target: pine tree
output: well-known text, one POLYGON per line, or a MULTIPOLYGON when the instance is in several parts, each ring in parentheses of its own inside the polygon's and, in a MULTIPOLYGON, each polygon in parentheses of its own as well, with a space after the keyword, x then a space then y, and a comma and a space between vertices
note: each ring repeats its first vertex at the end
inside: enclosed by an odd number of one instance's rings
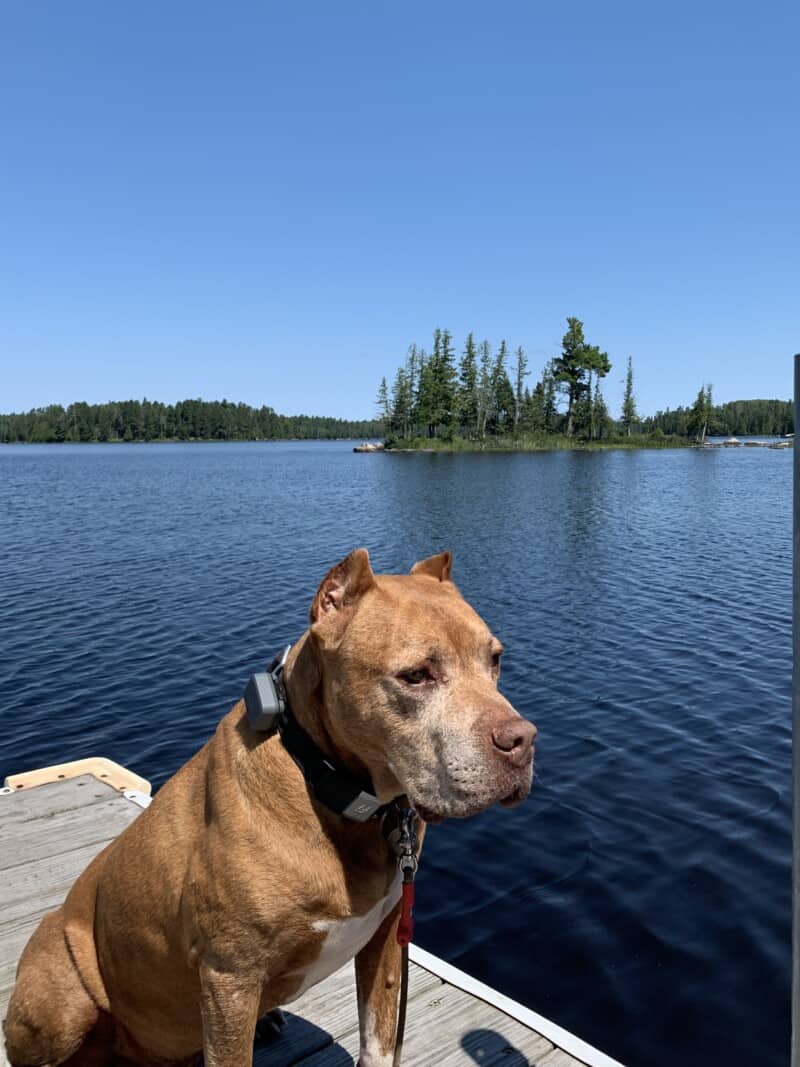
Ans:
POLYGON ((576 436, 589 439, 593 438, 593 399, 590 391, 591 387, 588 382, 575 404, 573 425, 576 436))
MULTIPOLYGON (((715 418, 715 415, 713 401, 713 391, 711 383, 706 384, 706 395, 705 399, 707 419, 707 433, 711 433, 712 429, 711 428, 715 418)), ((719 432, 717 429, 713 432, 719 432)))
POLYGON ((562 338, 562 355, 553 360, 554 381, 563 387, 567 393, 568 403, 566 432, 568 437, 573 435, 576 404, 580 401, 585 386, 584 369, 582 358, 585 343, 582 323, 575 317, 567 318, 568 330, 562 338))
POLYGON ((628 360, 624 395, 622 407, 621 420, 627 436, 631 435, 633 424, 639 421, 634 393, 634 380, 632 364, 632 358, 629 356, 628 360))
POLYGON ((386 378, 384 375, 381 380, 376 401, 380 419, 383 425, 384 433, 390 424, 391 412, 386 378))
POLYGON ((412 437, 411 428, 416 426, 417 421, 417 413, 416 408, 419 365, 419 357, 416 344, 411 344, 408 350, 405 367, 406 385, 408 393, 408 435, 412 437))
POLYGON ((546 433, 546 410, 545 397, 546 397, 544 380, 540 380, 535 386, 526 405, 526 430, 535 435, 540 435, 546 433))
POLYGON ((488 421, 494 406, 492 379, 491 349, 488 341, 484 340, 480 347, 480 366, 478 380, 478 413, 479 435, 482 439, 486 436, 488 421))
POLYGON ((433 349, 426 365, 426 383, 429 400, 428 423, 428 437, 436 437, 441 414, 440 387, 441 345, 441 331, 438 327, 434 330, 433 349))
POLYGON ((491 385, 493 405, 489 417, 489 425, 492 433, 499 434, 513 422, 514 408, 514 392, 505 366, 508 350, 506 341, 502 340, 493 364, 491 372, 491 385))
POLYGON ((432 436, 431 429, 432 399, 431 376, 430 365, 431 361, 424 349, 420 349, 417 358, 417 376, 415 398, 414 404, 417 426, 427 436, 432 436))
POLYGON ((608 411, 599 388, 600 381, 610 370, 611 365, 607 354, 600 351, 598 347, 586 345, 585 362, 587 382, 584 404, 586 413, 584 430, 588 430, 588 436, 590 441, 599 435, 598 414, 595 409, 595 398, 599 396, 601 403, 601 412, 607 419, 608 411))
POLYGON ((445 414, 444 408, 445 404, 443 391, 442 331, 438 327, 434 330, 433 349, 420 374, 420 390, 421 404, 424 415, 423 421, 426 426, 426 433, 429 438, 436 437, 445 414))
POLYGON ((410 434, 410 427, 412 396, 409 384, 409 379, 406 370, 402 367, 398 369, 393 385, 390 426, 393 433, 407 440, 410 434))
POLYGON ((440 355, 437 371, 437 378, 439 409, 439 419, 445 438, 452 438, 455 432, 457 417, 457 372, 455 362, 455 354, 452 344, 452 337, 448 329, 441 332, 440 355))
POLYGON ((687 424, 688 431, 694 434, 697 442, 704 443, 712 410, 712 386, 704 384, 699 390, 694 404, 691 410, 687 424))
POLYGON ((427 437, 435 437, 440 433, 446 437, 452 437, 455 428, 456 410, 456 383, 457 375, 450 331, 437 328, 434 332, 433 352, 426 360, 423 353, 419 360, 418 409, 419 421, 425 426, 427 437))
POLYGON ((553 361, 550 361, 543 370, 542 380, 543 398, 544 433, 555 433, 557 414, 555 373, 553 367, 553 361))
POLYGON ((524 393, 524 380, 528 375, 528 362, 523 349, 520 345, 516 352, 515 398, 513 427, 515 437, 518 433, 523 409, 524 393))
POLYGON ((568 329, 562 340, 562 354, 552 361, 555 382, 561 385, 568 399, 566 430, 567 436, 573 436, 576 423, 576 415, 580 416, 581 430, 591 429, 592 373, 601 379, 610 371, 611 366, 608 355, 596 346, 588 345, 585 340, 582 321, 574 317, 568 317, 568 329))
POLYGON ((611 417, 600 387, 600 377, 598 376, 595 381, 595 386, 592 404, 592 410, 593 432, 597 439, 602 439, 610 437, 613 431, 613 421, 611 417))
POLYGON ((479 430, 478 423, 478 385, 477 352, 473 335, 470 331, 467 338, 459 369, 459 378, 457 396, 457 407, 460 424, 470 436, 477 435, 479 430))

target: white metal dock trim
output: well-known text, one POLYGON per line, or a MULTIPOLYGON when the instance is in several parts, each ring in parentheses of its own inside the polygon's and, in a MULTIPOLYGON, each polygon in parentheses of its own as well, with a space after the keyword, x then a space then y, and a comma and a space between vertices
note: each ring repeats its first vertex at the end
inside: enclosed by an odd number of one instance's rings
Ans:
POLYGON ((557 1046, 590 1067, 624 1067, 620 1063, 541 1015, 508 997, 413 943, 409 947, 410 960, 451 985, 461 989, 496 1008, 537 1032, 557 1046))

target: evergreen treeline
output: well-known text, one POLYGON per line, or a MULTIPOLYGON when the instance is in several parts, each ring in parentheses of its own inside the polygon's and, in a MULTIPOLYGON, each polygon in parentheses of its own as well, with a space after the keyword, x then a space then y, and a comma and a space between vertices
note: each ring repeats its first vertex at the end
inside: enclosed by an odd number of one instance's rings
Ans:
MULTIPOLYGON (((709 407, 707 433, 711 435, 760 436, 778 436, 794 432, 792 401, 772 400, 742 400, 709 407)), ((694 432, 695 408, 679 407, 673 410, 658 411, 655 415, 643 420, 642 427, 647 432, 659 430, 665 434, 690 435, 694 432)))
POLYGON ((27 442, 93 442, 116 441, 198 440, 342 439, 380 436, 383 427, 375 420, 356 421, 305 415, 280 415, 267 405, 257 409, 245 404, 223 401, 184 400, 171 405, 143 399, 92 405, 80 402, 64 407, 55 405, 18 414, 0 415, 0 443, 27 442))

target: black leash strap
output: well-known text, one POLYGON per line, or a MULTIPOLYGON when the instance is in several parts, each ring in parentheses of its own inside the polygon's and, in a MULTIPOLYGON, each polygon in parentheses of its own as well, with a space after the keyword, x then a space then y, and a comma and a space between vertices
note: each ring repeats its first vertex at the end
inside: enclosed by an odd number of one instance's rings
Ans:
POLYGON ((400 1067, 406 1021, 409 977, 409 944, 413 938, 414 926, 413 918, 414 882, 418 867, 418 855, 419 844, 416 833, 416 815, 412 808, 397 808, 386 816, 384 831, 398 858, 398 866, 402 876, 402 892, 396 939, 401 948, 401 980, 393 1067, 400 1067))
POLYGON ((393 1067, 400 1067, 406 1021, 409 978, 409 948, 406 944, 401 950, 401 980, 396 1038, 393 1060, 393 1067))

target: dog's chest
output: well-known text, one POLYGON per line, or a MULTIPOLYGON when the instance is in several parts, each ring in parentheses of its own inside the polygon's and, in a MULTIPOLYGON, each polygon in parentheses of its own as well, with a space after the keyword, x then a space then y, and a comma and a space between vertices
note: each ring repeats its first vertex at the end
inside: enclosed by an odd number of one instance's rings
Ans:
POLYGON ((301 985, 291 999, 295 999, 311 987, 336 971, 356 955, 370 940, 386 917, 399 901, 401 893, 401 880, 399 875, 387 896, 383 898, 365 914, 340 920, 323 920, 313 923, 313 930, 317 933, 323 933, 325 937, 318 956, 303 974, 301 985))

